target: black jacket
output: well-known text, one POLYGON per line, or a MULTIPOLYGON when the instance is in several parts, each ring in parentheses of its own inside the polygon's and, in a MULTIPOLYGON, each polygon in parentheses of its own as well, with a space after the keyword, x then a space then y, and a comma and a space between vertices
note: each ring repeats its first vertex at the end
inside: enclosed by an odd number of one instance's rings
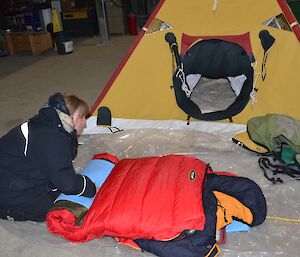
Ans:
POLYGON ((75 173, 72 162, 76 155, 77 149, 77 140, 76 131, 69 133, 65 131, 59 118, 54 108, 49 106, 41 109, 37 115, 29 120, 28 125, 28 140, 26 140, 21 130, 21 126, 14 128, 0 139, 0 208, 7 209, 21 206, 25 206, 31 202, 46 197, 49 191, 56 189, 65 194, 80 194, 84 196, 91 197, 95 196, 96 190, 94 183, 88 178, 75 173))

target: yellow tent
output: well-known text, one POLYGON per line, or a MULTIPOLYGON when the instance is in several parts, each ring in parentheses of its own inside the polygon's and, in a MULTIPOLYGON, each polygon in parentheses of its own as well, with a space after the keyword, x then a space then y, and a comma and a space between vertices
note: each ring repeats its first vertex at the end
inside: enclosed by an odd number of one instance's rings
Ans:
MULTIPOLYGON (((199 39, 190 45, 194 45, 205 36, 214 37, 227 36, 233 36, 248 35, 248 46, 255 59, 251 60, 253 89, 250 93, 256 96, 251 98, 249 93, 245 106, 241 107, 238 114, 233 114, 233 122, 237 124, 245 124, 252 117, 269 113, 277 113, 286 114, 300 119, 299 83, 300 65, 300 27, 287 4, 284 0, 232 0, 228 1, 220 0, 190 0, 186 1, 176 0, 163 0, 159 3, 105 88, 90 111, 92 115, 89 119, 88 126, 94 126, 99 106, 106 106, 111 110, 114 126, 121 127, 131 121, 132 126, 138 127, 139 122, 146 122, 149 127, 159 124, 167 124, 167 121, 186 121, 188 114, 179 107, 175 97, 172 78, 175 70, 174 61, 169 45, 165 39, 166 33, 170 32, 174 34, 177 39, 179 52, 183 57, 183 34, 199 39), (261 31, 267 31, 275 41, 266 53, 259 36, 261 31), (157 123, 148 123, 155 120, 157 123), (265 72, 266 78, 262 79, 265 72)), ((196 122, 192 115, 191 124, 196 122)))

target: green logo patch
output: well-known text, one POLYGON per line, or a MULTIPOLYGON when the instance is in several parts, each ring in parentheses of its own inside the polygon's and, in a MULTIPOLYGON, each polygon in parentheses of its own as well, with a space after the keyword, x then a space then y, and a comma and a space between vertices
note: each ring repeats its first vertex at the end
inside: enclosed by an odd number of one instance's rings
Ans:
POLYGON ((192 179, 192 181, 196 179, 196 173, 193 169, 191 172, 190 170, 189 177, 191 181, 192 179))

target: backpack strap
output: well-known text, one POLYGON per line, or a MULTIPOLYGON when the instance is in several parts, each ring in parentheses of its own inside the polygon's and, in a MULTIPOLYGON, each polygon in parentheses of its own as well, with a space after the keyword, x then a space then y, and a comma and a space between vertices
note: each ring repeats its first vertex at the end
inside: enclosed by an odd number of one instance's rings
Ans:
POLYGON ((285 174, 295 179, 296 180, 300 180, 300 175, 299 170, 296 169, 289 166, 285 164, 280 161, 275 153, 273 155, 268 157, 266 156, 259 158, 258 162, 261 169, 263 170, 265 178, 272 182, 273 184, 282 183, 284 183, 282 179, 278 177, 276 177, 276 175, 281 174, 285 174), (268 170, 272 172, 274 176, 270 177, 267 172, 268 170), (274 162, 278 161, 277 162, 277 163, 274 162))
POLYGON ((261 41, 262 46, 264 50, 264 55, 262 63, 262 69, 261 74, 263 82, 264 81, 266 77, 266 65, 268 54, 268 52, 271 47, 274 43, 275 42, 275 38, 271 35, 270 35, 269 31, 265 30, 261 30, 259 34, 259 37, 261 41))

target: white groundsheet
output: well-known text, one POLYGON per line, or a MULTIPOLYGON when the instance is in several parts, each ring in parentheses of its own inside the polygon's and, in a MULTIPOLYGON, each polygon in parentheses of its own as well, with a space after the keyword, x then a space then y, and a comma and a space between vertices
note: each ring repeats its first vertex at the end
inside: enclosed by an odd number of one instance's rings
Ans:
MULTIPOLYGON (((129 157, 155 156, 175 153, 180 154, 192 155, 210 164, 215 171, 222 170, 229 171, 250 178, 260 185, 266 197, 268 206, 268 216, 295 219, 300 219, 300 183, 286 176, 281 176, 285 183, 280 185, 273 185, 265 179, 257 163, 258 156, 234 144, 230 139, 238 131, 208 133, 194 130, 140 129, 138 130, 125 130, 116 134, 87 135, 81 136, 78 156, 74 164, 78 172, 84 167, 94 154, 105 152, 114 154, 120 159, 129 157)), ((140 257, 153 256, 152 254, 138 251, 126 246, 118 245, 114 239, 106 237, 79 244, 69 243, 59 236, 54 236, 49 233, 44 223, 24 222, 13 222, 0 220, 0 257, 77 257, 140 257)), ((252 228, 250 232, 241 232, 227 233, 225 244, 221 246, 222 250, 221 256, 242 257, 300 256, 300 222, 267 218, 262 225, 252 228)))

